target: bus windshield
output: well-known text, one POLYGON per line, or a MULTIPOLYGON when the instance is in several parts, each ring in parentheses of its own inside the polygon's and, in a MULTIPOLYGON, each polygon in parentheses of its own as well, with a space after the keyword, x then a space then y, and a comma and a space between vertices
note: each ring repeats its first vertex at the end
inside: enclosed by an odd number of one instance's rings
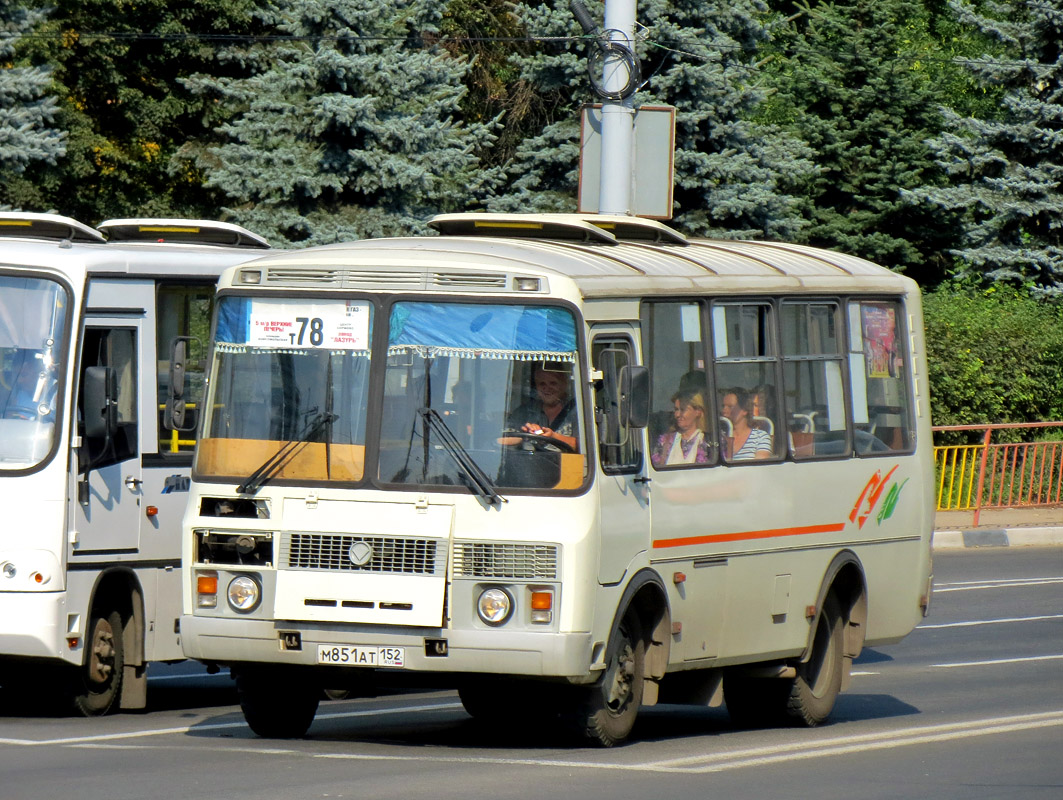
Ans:
POLYGON ((54 442, 61 373, 59 368, 61 343, 65 338, 69 300, 66 290, 53 280, 0 274, 0 471, 32 469, 40 464, 52 450, 54 442))
POLYGON ((357 482, 369 477, 383 486, 463 487, 494 500, 496 489, 577 489, 583 484, 586 467, 581 436, 583 413, 575 373, 578 352, 575 320, 568 310, 554 306, 445 302, 395 302, 388 310, 387 341, 372 342, 374 306, 369 300, 225 296, 219 300, 214 347, 215 356, 203 438, 197 454, 197 475, 239 479, 243 491, 253 491, 269 480, 357 482), (375 385, 383 388, 382 403, 370 403, 371 369, 383 370, 375 385), (368 441, 379 441, 371 464, 366 463, 368 441))

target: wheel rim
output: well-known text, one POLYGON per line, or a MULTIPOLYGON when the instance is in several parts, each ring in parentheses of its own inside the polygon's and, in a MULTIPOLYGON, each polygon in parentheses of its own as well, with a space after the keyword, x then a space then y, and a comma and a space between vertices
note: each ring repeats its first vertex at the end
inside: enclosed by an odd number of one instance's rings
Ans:
POLYGON ((822 697, 828 692, 833 676, 832 642, 830 621, 825 614, 821 614, 818 620, 814 641, 812 655, 809 661, 805 666, 804 677, 813 695, 818 698, 822 697))
POLYGON ((90 681, 97 684, 105 684, 110 681, 114 671, 116 651, 114 635, 114 631, 108 620, 99 617, 96 622, 93 632, 87 674, 90 681))
POLYGON ((633 688, 636 665, 635 651, 625 630, 624 637, 607 683, 606 692, 606 705, 615 713, 621 713, 629 703, 633 693, 633 688))

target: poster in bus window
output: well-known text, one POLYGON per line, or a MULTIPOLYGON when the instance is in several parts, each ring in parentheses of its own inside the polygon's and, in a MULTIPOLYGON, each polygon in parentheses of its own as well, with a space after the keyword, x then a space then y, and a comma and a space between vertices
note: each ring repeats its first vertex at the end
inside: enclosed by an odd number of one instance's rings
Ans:
POLYGON ((895 309, 891 304, 880 304, 866 303, 861 305, 863 337, 865 361, 868 378, 888 378, 897 376, 896 364, 899 354, 897 342, 897 333, 895 309))

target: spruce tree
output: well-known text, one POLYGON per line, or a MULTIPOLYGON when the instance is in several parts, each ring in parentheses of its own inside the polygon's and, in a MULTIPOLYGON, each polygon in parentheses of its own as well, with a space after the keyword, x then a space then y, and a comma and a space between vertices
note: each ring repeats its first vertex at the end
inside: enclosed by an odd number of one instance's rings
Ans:
MULTIPOLYGON (((761 0, 644 0, 638 4, 639 46, 645 84, 635 97, 636 106, 665 104, 677 107, 675 154, 674 225, 691 235, 723 237, 756 237, 791 238, 803 224, 794 191, 813 169, 807 148, 771 125, 756 125, 752 120, 765 97, 757 67, 758 49, 768 40, 770 16, 761 0)), ((499 210, 574 211, 577 199, 580 105, 597 100, 588 81, 585 55, 592 42, 578 40, 582 33, 569 10, 567 0, 522 4, 518 9, 530 36, 538 37, 570 37, 565 43, 545 42, 532 54, 516 56, 523 79, 543 94, 548 111, 541 129, 519 147, 509 170, 512 180, 510 191, 491 202, 499 210)), ((586 3, 596 20, 602 20, 602 3, 586 3)))
POLYGON ((963 117, 946 110, 947 131, 932 142, 939 161, 951 178, 951 186, 912 193, 915 200, 929 202, 948 211, 961 210, 967 215, 963 243, 953 251, 961 261, 960 275, 1028 285, 1033 292, 1063 297, 1063 5, 1057 0, 1030 0, 1026 2, 986 2, 984 15, 968 2, 951 3, 961 20, 995 40, 1001 51, 965 61, 965 65, 983 86, 1004 88, 1003 104, 996 118, 963 117))
POLYGON ((23 172, 30 163, 37 161, 52 163, 65 152, 65 134, 51 127, 58 109, 55 98, 47 95, 51 78, 48 70, 35 66, 17 65, 16 51, 20 38, 31 31, 44 15, 41 10, 25 8, 20 0, 0 0, 0 182, 5 182, 15 175, 23 172))
POLYGON ((202 75, 188 82, 194 90, 242 113, 220 128, 229 141, 196 155, 196 163, 208 173, 208 183, 228 195, 227 211, 236 221, 274 239, 306 244, 420 231, 433 213, 464 210, 492 176, 479 170, 478 153, 492 141, 491 123, 464 124, 457 115, 469 64, 439 45, 437 31, 445 6, 435 0, 275 0, 262 11, 262 21, 278 35, 251 49, 230 54, 250 67, 251 77, 225 80, 202 75))
POLYGON ((846 251, 906 272, 921 282, 936 283, 945 275, 950 261, 939 255, 957 236, 951 220, 936 209, 912 204, 902 199, 902 191, 940 180, 932 152, 924 141, 940 130, 939 98, 925 66, 928 35, 922 5, 914 0, 843 0, 778 7, 792 13, 790 27, 778 34, 775 44, 778 56, 770 69, 778 90, 766 115, 810 143, 819 171, 806 188, 811 225, 803 231, 803 240, 813 245, 846 251))

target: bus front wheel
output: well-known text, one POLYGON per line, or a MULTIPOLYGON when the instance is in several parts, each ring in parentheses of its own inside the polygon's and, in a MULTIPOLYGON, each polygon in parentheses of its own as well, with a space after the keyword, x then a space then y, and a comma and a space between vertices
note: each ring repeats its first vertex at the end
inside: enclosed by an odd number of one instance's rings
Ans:
POLYGON ((320 697, 320 688, 310 682, 299 680, 298 676, 286 674, 283 670, 255 669, 245 669, 237 672, 236 682, 239 701, 245 720, 253 732, 262 738, 283 739, 301 738, 306 734, 315 717, 320 697))
POLYGON ((644 686, 645 644, 638 618, 630 611, 619 625, 606 666, 601 677, 594 685, 580 691, 574 714, 568 721, 571 728, 584 738, 596 744, 607 747, 622 743, 630 734, 642 702, 644 686))

